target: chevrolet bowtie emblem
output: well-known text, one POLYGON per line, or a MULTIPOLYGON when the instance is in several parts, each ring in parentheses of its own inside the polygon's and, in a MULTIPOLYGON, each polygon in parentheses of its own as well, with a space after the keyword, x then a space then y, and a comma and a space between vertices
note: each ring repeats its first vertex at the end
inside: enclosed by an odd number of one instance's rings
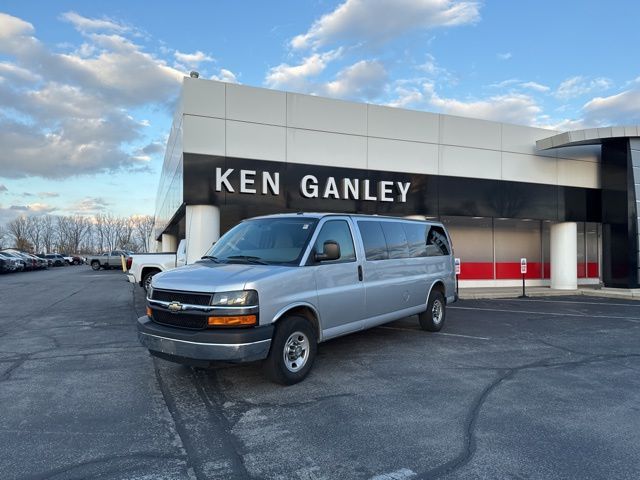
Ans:
POLYGON ((179 302, 174 302, 176 301, 172 302, 168 305, 168 310, 174 313, 178 312, 182 310, 182 304, 179 302))

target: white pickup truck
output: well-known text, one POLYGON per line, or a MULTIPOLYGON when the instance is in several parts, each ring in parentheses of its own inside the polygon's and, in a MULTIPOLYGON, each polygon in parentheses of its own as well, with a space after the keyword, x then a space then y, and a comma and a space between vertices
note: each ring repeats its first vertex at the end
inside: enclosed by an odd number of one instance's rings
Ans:
POLYGON ((153 276, 158 273, 178 267, 182 266, 186 264, 186 240, 181 240, 176 253, 157 253, 135 254, 128 256, 126 262, 126 274, 129 282, 138 284, 146 290, 153 276))

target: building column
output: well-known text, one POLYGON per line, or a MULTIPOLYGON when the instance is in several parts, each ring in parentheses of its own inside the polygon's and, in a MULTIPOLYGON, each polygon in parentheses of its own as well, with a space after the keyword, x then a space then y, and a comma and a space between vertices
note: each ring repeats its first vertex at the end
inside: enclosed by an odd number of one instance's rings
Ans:
POLYGON ((186 220, 187 264, 190 264, 200 259, 218 239, 220 235, 220 211, 218 207, 210 205, 186 205, 186 220))
POLYGON ((573 290, 577 289, 577 224, 574 222, 564 222, 551 225, 550 236, 551 284, 551 289, 566 290, 573 290))
POLYGON ((177 252, 177 238, 175 235, 163 233, 162 236, 162 252, 177 252))

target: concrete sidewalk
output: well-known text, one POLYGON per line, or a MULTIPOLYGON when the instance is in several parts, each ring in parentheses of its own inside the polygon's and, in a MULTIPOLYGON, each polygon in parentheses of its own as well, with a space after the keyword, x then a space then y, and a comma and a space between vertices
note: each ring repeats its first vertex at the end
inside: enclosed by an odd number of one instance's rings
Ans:
MULTIPOLYGON (((621 289, 590 287, 581 287, 576 290, 553 290, 549 287, 526 287, 526 295, 530 297, 547 297, 556 296, 579 295, 594 297, 612 298, 619 299, 636 300, 640 301, 640 289, 621 289)), ((486 287, 484 288, 460 288, 459 293, 459 298, 464 300, 475 299, 510 298, 518 298, 522 293, 522 287, 486 287)))

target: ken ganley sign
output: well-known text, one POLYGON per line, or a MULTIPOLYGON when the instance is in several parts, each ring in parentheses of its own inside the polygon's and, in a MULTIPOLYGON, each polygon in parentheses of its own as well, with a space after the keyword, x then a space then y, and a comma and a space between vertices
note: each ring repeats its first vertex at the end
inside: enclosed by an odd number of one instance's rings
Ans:
MULTIPOLYGON (((306 198, 315 198, 374 201, 406 203, 411 182, 385 181, 373 182, 368 179, 344 178, 338 178, 331 176, 321 182, 315 175, 305 175, 300 179, 299 187, 301 195, 306 198)), ((239 181, 238 193, 251 194, 280 195, 280 173, 254 170, 236 169, 225 169, 216 167, 215 188, 217 192, 237 193, 231 183, 235 176, 239 181)))

